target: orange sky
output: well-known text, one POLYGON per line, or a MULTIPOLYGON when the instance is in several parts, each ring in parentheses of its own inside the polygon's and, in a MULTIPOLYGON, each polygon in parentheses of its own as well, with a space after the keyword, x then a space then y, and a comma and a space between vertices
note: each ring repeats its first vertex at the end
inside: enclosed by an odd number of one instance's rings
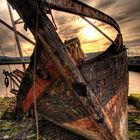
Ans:
MULTIPOLYGON (((120 26, 123 33, 124 41, 127 47, 137 53, 140 46, 140 42, 139 38, 140 34, 139 30, 140 30, 138 23, 139 23, 140 12, 137 9, 137 4, 140 4, 140 0, 136 0, 130 5, 128 5, 125 0, 97 0, 94 1, 90 0, 83 0, 83 3, 84 2, 100 10, 101 10, 116 19, 120 26), (135 19, 134 13, 137 15, 135 19), (131 13, 131 16, 130 14, 128 15, 127 13, 131 13)), ((54 18, 56 22, 58 29, 57 31, 63 40, 78 36, 80 39, 83 48, 85 52, 89 52, 102 51, 106 49, 110 43, 110 42, 97 31, 80 18, 77 16, 72 15, 59 12, 53 11, 54 18)), ((0 44, 3 48, 6 55, 11 55, 13 56, 18 55, 17 50, 15 52, 15 43, 16 45, 14 38, 13 33, 6 28, 4 26, 0 25, 0 44)), ((107 35, 113 39, 115 38, 116 34, 115 30, 111 27, 96 20, 92 20, 92 22, 105 32, 107 35)), ((7 6, 5 0, 1 0, 0 5, 0 18, 2 19, 10 24, 10 19, 8 13, 7 6)), ((20 40, 22 48, 24 55, 28 55, 32 54, 33 46, 26 42, 22 39, 20 37, 20 40)), ((33 39, 33 38, 29 31, 26 33, 23 28, 23 23, 22 25, 18 26, 18 30, 22 32, 31 39, 33 39)), ((17 19, 17 15, 15 11, 14 12, 14 18, 17 19)), ((129 1, 131 0, 126 0, 129 1)), ((1 51, 0 54, 1 56, 1 51)))

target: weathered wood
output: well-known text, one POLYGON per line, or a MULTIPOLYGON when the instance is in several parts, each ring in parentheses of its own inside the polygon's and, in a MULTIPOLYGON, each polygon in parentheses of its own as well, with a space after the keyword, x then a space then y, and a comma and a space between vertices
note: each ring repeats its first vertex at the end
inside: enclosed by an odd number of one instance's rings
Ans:
POLYGON ((20 78, 22 79, 24 75, 24 72, 21 71, 17 69, 13 71, 13 75, 14 74, 20 78))
MULTIPOLYGON (((17 0, 8 0, 17 11, 27 26, 31 31, 37 40, 37 46, 36 51, 32 56, 31 62, 24 76, 19 90, 19 94, 17 98, 17 109, 22 107, 25 111, 29 109, 30 106, 33 102, 33 93, 34 89, 33 80, 33 62, 36 61, 36 68, 35 91, 38 101, 38 111, 54 123, 60 126, 68 129, 85 137, 89 139, 94 139, 96 134, 97 138, 109 140, 116 140, 117 138, 112 131, 113 129, 112 120, 107 113, 105 109, 96 95, 91 88, 87 81, 80 72, 75 66, 69 57, 63 43, 59 37, 47 16, 46 17, 40 8, 37 3, 31 0, 30 1, 24 0, 19 1, 17 0), (84 93, 80 92, 79 88, 84 89, 84 93), (38 27, 36 31, 36 25, 38 21, 38 27), (35 61, 33 55, 36 55, 36 59, 35 61)), ((120 35, 117 43, 120 43, 119 47, 123 43, 119 40, 121 35, 120 35)), ((120 50, 115 50, 119 55, 120 50)), ((113 57, 114 53, 110 56, 113 57)), ((112 48, 116 49, 116 46, 112 48)))
POLYGON ((12 89, 11 88, 10 93, 11 93, 17 96, 18 94, 18 90, 12 89))
POLYGON ((78 37, 73 38, 68 40, 65 40, 64 44, 68 52, 72 58, 70 58, 74 60, 75 63, 76 61, 76 64, 78 64, 84 61, 86 57, 86 56, 83 51, 81 47, 81 45, 80 41, 78 37))
POLYGON ((89 61, 82 64, 79 68, 82 73, 99 100, 102 106, 109 117, 111 121, 111 125, 112 131, 115 135, 118 140, 123 140, 127 139, 128 135, 127 124, 127 109, 128 79, 128 73, 126 51, 124 50, 120 52, 113 55, 108 55, 107 57, 107 52, 94 59, 89 61))
POLYGON ((120 32, 120 28, 116 21, 111 17, 96 9, 80 1, 70 0, 50 0, 52 1, 48 0, 41 0, 41 5, 45 12, 48 7, 48 6, 53 9, 66 12, 69 13, 75 14, 81 16, 90 17, 88 18, 93 18, 106 23, 114 27, 118 32, 119 34, 120 32))
POLYGON ((16 76, 11 73, 10 73, 7 71, 3 70, 3 73, 4 75, 9 77, 11 81, 13 81, 16 86, 19 87, 20 85, 19 81, 20 81, 16 76))

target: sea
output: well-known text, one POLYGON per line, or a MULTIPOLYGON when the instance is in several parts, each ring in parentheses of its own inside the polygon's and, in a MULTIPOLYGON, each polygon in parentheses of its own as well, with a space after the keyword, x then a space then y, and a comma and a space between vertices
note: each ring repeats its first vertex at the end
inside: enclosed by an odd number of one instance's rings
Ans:
MULTIPOLYGON (((23 71, 23 69, 21 65, 9 65, 11 66, 5 65, 0 65, 0 97, 10 96, 9 97, 13 96, 14 95, 10 94, 10 88, 6 88, 5 83, 4 85, 5 75, 3 74, 3 70, 10 71, 8 72, 15 70, 13 69, 18 69, 23 71)), ((129 95, 132 94, 140 94, 140 74, 139 72, 135 72, 129 71, 129 95)))

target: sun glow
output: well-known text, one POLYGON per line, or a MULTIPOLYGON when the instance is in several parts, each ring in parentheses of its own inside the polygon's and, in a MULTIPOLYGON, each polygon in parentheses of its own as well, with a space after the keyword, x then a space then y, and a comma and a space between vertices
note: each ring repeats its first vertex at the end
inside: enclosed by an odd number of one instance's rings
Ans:
POLYGON ((90 26, 87 26, 81 30, 81 32, 85 39, 89 41, 94 40, 96 40, 99 36, 97 30, 96 32, 96 28, 95 30, 94 28, 90 26))
POLYGON ((85 36, 88 40, 92 40, 96 38, 96 34, 92 28, 90 27, 85 27, 85 29, 84 27, 82 31, 85 36))

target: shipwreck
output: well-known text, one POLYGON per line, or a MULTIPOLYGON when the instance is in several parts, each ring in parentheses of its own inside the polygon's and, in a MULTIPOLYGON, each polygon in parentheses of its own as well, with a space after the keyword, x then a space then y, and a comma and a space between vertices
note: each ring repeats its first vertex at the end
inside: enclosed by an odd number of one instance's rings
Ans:
MULTIPOLYGON (((31 32, 36 40, 34 52, 31 57, 31 61, 28 67, 24 73, 14 71, 22 80, 18 91, 16 91, 17 96, 16 109, 16 113, 17 119, 20 119, 21 114, 29 112, 35 104, 35 108, 39 114, 56 126, 58 134, 51 139, 68 139, 75 140, 72 136, 65 133, 60 133, 61 137, 59 134, 59 130, 64 132, 69 131, 78 136, 75 139, 79 139, 82 137, 86 139, 97 140, 127 140, 127 106, 128 84, 128 76, 127 55, 125 45, 124 47, 120 27, 114 19, 100 11, 77 0, 8 0, 9 4, 15 9, 25 24, 25 29, 28 28, 31 32), (63 42, 56 31, 54 23, 52 23, 48 17, 48 14, 51 14, 51 9, 65 12, 77 15, 86 21, 113 43, 104 52, 97 57, 90 59, 85 59, 85 55, 81 48, 79 39, 76 38, 63 42), (90 21, 86 17, 101 21, 114 27, 118 33, 115 40, 112 40, 90 21)), ((48 136, 55 132, 53 129, 52 132, 48 136)))

